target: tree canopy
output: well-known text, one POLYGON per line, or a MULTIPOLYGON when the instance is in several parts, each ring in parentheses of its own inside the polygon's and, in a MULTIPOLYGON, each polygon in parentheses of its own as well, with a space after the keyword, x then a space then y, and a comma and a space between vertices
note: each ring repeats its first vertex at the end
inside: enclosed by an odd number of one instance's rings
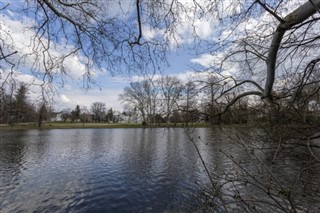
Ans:
MULTIPOLYGON (((194 50, 201 56, 197 59, 204 67, 224 74, 231 68, 238 70, 242 78, 248 78, 252 76, 261 76, 258 80, 257 84, 265 83, 262 97, 271 98, 274 85, 277 87, 283 80, 282 76, 290 69, 290 75, 302 73, 309 63, 315 63, 319 60, 317 48, 319 37, 317 32, 318 27, 320 0, 306 1, 234 1, 230 2, 220 1, 180 1, 176 0, 166 1, 102 1, 86 0, 72 1, 50 0, 36 1, 25 1, 22 8, 9 1, 1 4, 0 12, 6 16, 12 11, 18 11, 30 18, 24 22, 26 28, 31 29, 29 50, 22 50, 16 39, 5 26, 1 28, 0 49, 1 70, 7 69, 11 66, 23 64, 31 57, 33 61, 31 66, 34 75, 40 75, 49 82, 64 75, 68 75, 70 58, 76 58, 84 66, 81 75, 87 83, 91 81, 96 69, 106 69, 114 74, 121 73, 136 72, 141 73, 158 71, 166 62, 166 53, 176 47, 198 45, 194 50), (210 60, 203 60, 205 56, 210 60)), ((2 21, 2 26, 9 24, 2 21)))

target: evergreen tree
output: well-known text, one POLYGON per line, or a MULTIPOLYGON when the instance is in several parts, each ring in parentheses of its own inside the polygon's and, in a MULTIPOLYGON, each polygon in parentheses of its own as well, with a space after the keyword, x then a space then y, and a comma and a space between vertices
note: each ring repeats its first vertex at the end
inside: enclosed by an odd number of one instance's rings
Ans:
POLYGON ((27 111, 28 107, 29 109, 29 104, 27 98, 27 88, 25 84, 21 83, 19 87, 15 96, 15 102, 13 112, 14 116, 15 115, 17 123, 26 121, 25 120, 25 118, 27 111))
POLYGON ((112 122, 113 120, 113 112, 112 108, 110 108, 107 114, 107 120, 108 122, 112 122))

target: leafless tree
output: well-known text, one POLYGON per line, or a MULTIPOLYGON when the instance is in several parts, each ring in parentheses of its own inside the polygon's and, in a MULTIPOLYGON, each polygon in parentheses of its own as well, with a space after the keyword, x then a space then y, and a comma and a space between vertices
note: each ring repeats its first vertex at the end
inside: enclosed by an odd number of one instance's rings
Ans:
POLYGON ((143 119, 143 122, 148 123, 152 123, 154 120, 156 109, 156 101, 157 93, 151 81, 152 80, 142 80, 144 81, 130 83, 130 86, 125 88, 124 89, 123 93, 120 95, 119 99, 130 108, 132 109, 136 109, 140 112, 143 119))
POLYGON ((179 110, 180 108, 183 112, 184 116, 184 122, 187 124, 193 121, 192 117, 196 117, 197 116, 196 114, 198 106, 197 107, 198 94, 198 90, 197 86, 193 81, 189 80, 182 88, 182 92, 181 93, 182 97, 181 98, 182 100, 179 106, 179 110))
POLYGON ((172 113, 176 110, 178 109, 178 102, 180 101, 182 93, 182 88, 183 90, 182 84, 178 78, 176 77, 166 76, 162 76, 161 78, 157 80, 157 87, 158 85, 160 92, 161 90, 160 97, 160 107, 162 108, 161 112, 164 116, 167 122, 169 122, 169 118, 172 113))
POLYGON ((91 109, 92 114, 93 112, 94 118, 93 120, 97 121, 95 122, 100 122, 105 120, 106 108, 106 107, 105 103, 99 102, 94 102, 93 104, 92 102, 91 109))

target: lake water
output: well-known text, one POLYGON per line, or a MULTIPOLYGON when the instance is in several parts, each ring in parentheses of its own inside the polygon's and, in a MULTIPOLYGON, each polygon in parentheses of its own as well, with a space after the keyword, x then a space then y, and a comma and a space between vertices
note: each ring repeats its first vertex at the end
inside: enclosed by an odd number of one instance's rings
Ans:
MULTIPOLYGON (((184 129, 172 129, 99 129, 37 130, 0 132, 0 212, 184 212, 223 211, 223 206, 221 200, 210 197, 210 182, 195 148, 189 138, 184 129)), ((191 135, 194 139, 215 183, 222 189, 224 199, 233 210, 239 211, 239 205, 231 205, 236 200, 235 195, 239 189, 242 196, 248 198, 264 195, 252 186, 245 188, 245 184, 251 177, 246 180, 244 171, 256 172, 257 178, 260 170, 249 163, 253 160, 241 147, 231 143, 229 138, 218 130, 204 128, 194 129, 191 135), (237 162, 241 162, 242 168, 237 166, 237 162)), ((276 168, 277 178, 290 186, 295 183, 292 174, 296 175, 296 169, 301 167, 304 162, 296 161, 288 158, 287 162, 283 162, 276 168)), ((298 203, 302 210, 307 208, 320 211, 319 191, 314 191, 308 196, 304 196, 303 203, 298 203)), ((320 176, 320 171, 314 168, 312 173, 307 175, 308 180, 317 183, 320 176)), ((281 202, 281 191, 274 194, 277 200, 281 202)), ((257 203, 255 209, 262 210, 264 205, 257 203)), ((268 154, 264 160, 268 160, 268 154)))

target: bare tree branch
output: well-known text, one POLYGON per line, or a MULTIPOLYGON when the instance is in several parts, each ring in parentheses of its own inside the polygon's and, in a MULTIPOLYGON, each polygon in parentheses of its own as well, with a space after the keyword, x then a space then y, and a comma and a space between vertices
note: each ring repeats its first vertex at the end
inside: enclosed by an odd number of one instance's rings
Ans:
MULTIPOLYGON (((0 60, 6 59, 7 58, 13 55, 18 53, 18 51, 16 51, 6 55, 3 55, 2 51, 1 50, 2 56, 0 56, 0 60)), ((1 47, 1 49, 2 49, 2 48, 1 47)))
POLYGON ((263 97, 263 93, 259 91, 248 91, 250 92, 245 92, 237 96, 233 99, 231 100, 233 101, 229 102, 222 112, 218 113, 218 115, 220 115, 225 114, 232 105, 237 101, 242 98, 247 96, 256 95, 262 97, 263 97))
POLYGON ((260 0, 256 0, 256 2, 260 5, 269 13, 273 16, 281 23, 285 22, 284 21, 276 12, 271 10, 266 4, 261 2, 260 0))
POLYGON ((301 23, 317 12, 317 8, 320 7, 320 0, 313 0, 312 3, 309 1, 305 3, 289 14, 283 19, 284 21, 279 24, 271 42, 270 48, 267 59, 266 64, 267 62, 267 76, 265 85, 264 98, 272 98, 272 94, 271 94, 275 77, 276 64, 278 53, 283 37, 287 30, 290 30, 294 26, 301 23))

